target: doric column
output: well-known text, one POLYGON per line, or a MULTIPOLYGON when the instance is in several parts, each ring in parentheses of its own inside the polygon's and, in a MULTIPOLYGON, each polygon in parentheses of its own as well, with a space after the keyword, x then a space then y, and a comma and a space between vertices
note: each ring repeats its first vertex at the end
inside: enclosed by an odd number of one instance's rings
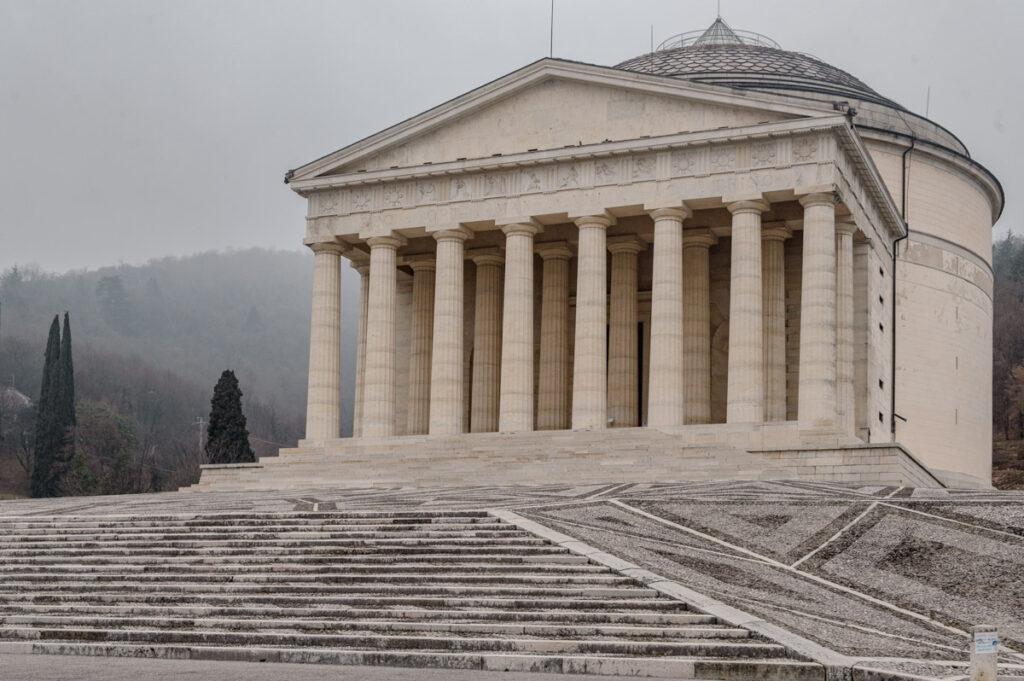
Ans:
POLYGON ((397 282, 396 249, 406 241, 398 235, 371 237, 367 242, 371 248, 367 318, 366 365, 363 395, 363 437, 386 437, 394 434, 395 404, 396 397, 395 382, 396 371, 395 360, 395 323, 397 282))
POLYGON ((363 395, 365 379, 365 362, 369 285, 369 265, 367 261, 351 262, 350 266, 360 274, 360 295, 355 386, 355 392, 353 410, 353 437, 360 437, 362 433, 362 417, 363 395))
POLYGON ((785 318, 785 272, 784 241, 791 236, 791 231, 783 226, 762 229, 763 324, 764 344, 763 349, 765 373, 765 405, 764 418, 766 422, 785 421, 787 412, 785 318))
POLYGON ((337 242, 319 242, 308 245, 314 253, 314 276, 308 381, 306 439, 321 440, 338 438, 340 433, 340 257, 345 248, 337 242))
POLYGON ((411 322, 408 409, 407 434, 426 434, 429 428, 432 346, 434 315, 435 275, 435 256, 431 254, 411 256, 406 262, 413 271, 413 305, 411 322))
POLYGON ((464 340, 464 242, 473 235, 469 230, 461 227, 432 233, 437 243, 431 372, 429 423, 429 434, 455 434, 463 432, 464 340))
POLYGON ((856 427, 854 365, 854 306, 853 281, 854 268, 853 235, 857 226, 850 220, 843 220, 836 223, 836 374, 837 424, 844 434, 854 436, 856 427))
POLYGON ((506 236, 506 256, 503 313, 499 408, 499 430, 503 432, 532 431, 534 426, 534 356, 533 239, 540 230, 538 225, 524 222, 505 225, 502 229, 506 236))
POLYGON ((768 203, 762 200, 746 200, 729 203, 727 207, 732 214, 729 343, 727 392, 727 423, 761 423, 764 418, 763 305, 761 247, 761 214, 769 208, 768 203))
POLYGON ((802 429, 834 428, 836 419, 836 295, 835 195, 831 192, 805 194, 799 198, 804 210, 801 314, 799 370, 798 418, 802 429))
POLYGON ((648 425, 654 427, 675 426, 683 423, 683 336, 684 332, 683 319, 682 222, 692 214, 687 207, 653 209, 650 214, 654 221, 654 230, 651 317, 651 332, 648 407, 648 425))
POLYGON ((707 229, 685 230, 683 234, 683 304, 682 308, 683 330, 683 345, 682 352, 683 374, 684 424, 708 424, 711 418, 711 318, 709 248, 717 242, 717 238, 707 229))
POLYGON ((499 403, 499 387, 501 364, 502 286, 502 266, 505 259, 496 247, 472 250, 468 254, 476 266, 475 303, 470 426, 470 432, 493 432, 498 429, 499 403))
POLYGON ((577 277, 572 409, 572 429, 597 429, 606 427, 607 411, 607 262, 606 229, 613 223, 609 218, 601 216, 587 216, 574 220, 579 230, 577 277))
POLYGON ((646 244, 635 236, 619 236, 608 239, 608 249, 611 254, 611 290, 609 314, 608 382, 608 417, 613 427, 629 427, 638 425, 639 371, 638 366, 638 290, 637 255, 646 248, 646 244))
POLYGON ((572 253, 565 241, 537 244, 537 251, 543 262, 540 343, 540 366, 538 388, 537 430, 563 430, 569 428, 569 265, 572 253))

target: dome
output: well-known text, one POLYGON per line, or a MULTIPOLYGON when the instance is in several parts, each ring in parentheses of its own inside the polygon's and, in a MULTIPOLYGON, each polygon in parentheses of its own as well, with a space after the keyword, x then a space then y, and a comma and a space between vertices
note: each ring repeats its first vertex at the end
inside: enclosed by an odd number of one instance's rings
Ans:
POLYGON ((903 110, 898 104, 882 96, 857 78, 810 55, 781 49, 777 43, 761 35, 733 29, 720 16, 707 30, 685 33, 666 40, 654 51, 617 64, 615 68, 631 71, 679 78, 708 84, 763 91, 784 91, 788 93, 859 99, 903 110))

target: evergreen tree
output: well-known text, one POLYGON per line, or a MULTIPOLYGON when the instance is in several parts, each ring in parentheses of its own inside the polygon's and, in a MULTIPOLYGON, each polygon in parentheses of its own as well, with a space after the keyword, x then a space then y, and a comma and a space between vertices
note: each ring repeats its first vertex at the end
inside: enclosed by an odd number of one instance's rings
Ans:
POLYGON ((45 354, 43 372, 37 411, 34 461, 31 476, 31 493, 33 497, 56 496, 59 492, 59 477, 55 477, 55 454, 64 441, 57 415, 57 405, 59 392, 60 360, 60 329, 59 316, 55 316, 50 328, 45 354))
POLYGON ((246 423, 246 418, 242 412, 241 401, 242 393, 233 370, 225 370, 216 384, 211 402, 211 409, 205 449, 209 463, 239 463, 252 462, 256 459, 249 443, 249 436, 246 423))
POLYGON ((60 357, 60 374, 59 413, 61 421, 66 429, 70 429, 76 424, 75 401, 74 368, 73 364, 69 318, 69 314, 65 312, 61 342, 60 357))

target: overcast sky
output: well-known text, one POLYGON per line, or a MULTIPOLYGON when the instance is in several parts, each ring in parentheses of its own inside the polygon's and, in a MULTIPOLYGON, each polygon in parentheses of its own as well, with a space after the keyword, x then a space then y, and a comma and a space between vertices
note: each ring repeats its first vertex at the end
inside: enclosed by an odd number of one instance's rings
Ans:
MULTIPOLYGON (((288 1, 0 0, 0 269, 31 262, 54 272, 219 249, 258 246, 300 249, 305 202, 282 184, 285 172, 547 55, 550 0, 446 0, 288 1)), ((1016 0, 722 0, 722 15, 733 27, 765 33, 787 49, 810 53, 855 75, 883 94, 922 114, 930 84, 930 118, 952 130, 1002 182, 1009 202, 995 233, 1024 230, 1024 183, 1024 78, 1024 3, 1016 0)), ((648 51, 652 24, 656 43, 678 32, 704 28, 715 19, 715 0, 556 0, 554 56, 608 66, 648 51)))

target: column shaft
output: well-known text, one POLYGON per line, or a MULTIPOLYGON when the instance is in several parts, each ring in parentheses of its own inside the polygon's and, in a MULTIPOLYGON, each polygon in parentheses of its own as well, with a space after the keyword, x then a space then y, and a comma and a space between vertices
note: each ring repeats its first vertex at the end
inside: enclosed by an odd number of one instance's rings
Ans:
POLYGON ((853 235, 856 228, 852 222, 841 222, 836 225, 836 343, 837 426, 847 435, 854 436, 856 432, 856 417, 854 367, 854 309, 853 276, 854 272, 853 235))
POLYGON ((784 240, 792 234, 785 226, 762 230, 763 280, 763 315, 765 386, 765 407, 764 418, 766 422, 786 420, 786 398, 785 285, 785 271, 784 240))
POLYGON ((761 423, 764 417, 763 295, 762 290, 761 235, 761 214, 769 207, 764 201, 741 201, 729 204, 728 208, 733 215, 732 225, 731 248, 729 344, 727 392, 727 423, 761 423))
POLYGON ((464 374, 464 242, 471 234, 467 229, 460 228, 433 233, 437 242, 429 418, 429 434, 455 434, 463 432, 464 407, 463 402, 464 374))
POLYGON ((534 356, 533 239, 539 228, 534 224, 518 223, 503 227, 506 237, 506 253, 499 408, 499 430, 503 432, 531 431, 534 427, 534 356))
POLYGON ((537 250, 543 261, 540 343, 540 368, 538 384, 537 430, 564 430, 570 427, 569 400, 569 261, 573 254, 565 242, 539 244, 537 250))
POLYGON ((355 387, 355 392, 353 410, 353 437, 360 437, 362 433, 362 418, 363 398, 365 379, 365 356, 366 344, 369 286, 369 266, 367 262, 357 263, 353 262, 351 266, 360 274, 360 294, 355 387))
POLYGON ((343 249, 339 243, 311 243, 314 254, 314 283, 313 290, 307 406, 306 439, 319 440, 338 438, 340 434, 340 258, 343 249))
POLYGON ((371 248, 367 319, 366 364, 364 384, 362 417, 363 421, 362 436, 367 437, 386 437, 394 434, 394 418, 396 394, 395 385, 396 370, 395 363, 395 322, 397 285, 396 250, 402 242, 397 236, 372 237, 368 242, 371 248))
POLYGON ((709 248, 718 241, 709 230, 688 230, 683 237, 683 304, 682 308, 683 338, 682 356, 684 415, 684 424, 708 424, 711 418, 711 318, 709 248))
POLYGON ((409 260, 409 264, 413 271, 413 303, 410 339, 410 357, 407 434, 426 434, 429 429, 429 417, 431 382, 431 371, 435 285, 435 260, 433 255, 417 256, 409 260))
POLYGON ((613 427, 630 427, 638 425, 639 378, 638 357, 638 294, 637 255, 647 246, 635 236, 609 238, 609 250, 611 254, 611 291, 609 312, 608 385, 608 417, 613 427))
POLYGON ((587 216, 576 220, 579 232, 577 279, 572 411, 572 429, 597 429, 606 427, 607 413, 607 278, 606 228, 612 223, 607 217, 587 216))
POLYGON ((470 255, 476 265, 476 275, 470 432, 493 432, 498 429, 501 359, 502 291, 502 265, 504 260, 496 248, 470 255))
POLYGON ((836 420, 836 294, 835 207, 834 195, 829 192, 804 195, 800 200, 804 207, 802 283, 799 375, 798 418, 802 429, 833 428, 836 420))
POLYGON ((654 427, 675 426, 683 423, 683 319, 682 222, 691 214, 686 208, 667 208, 651 211, 654 222, 654 243, 652 283, 650 363, 649 373, 648 425, 654 427))

